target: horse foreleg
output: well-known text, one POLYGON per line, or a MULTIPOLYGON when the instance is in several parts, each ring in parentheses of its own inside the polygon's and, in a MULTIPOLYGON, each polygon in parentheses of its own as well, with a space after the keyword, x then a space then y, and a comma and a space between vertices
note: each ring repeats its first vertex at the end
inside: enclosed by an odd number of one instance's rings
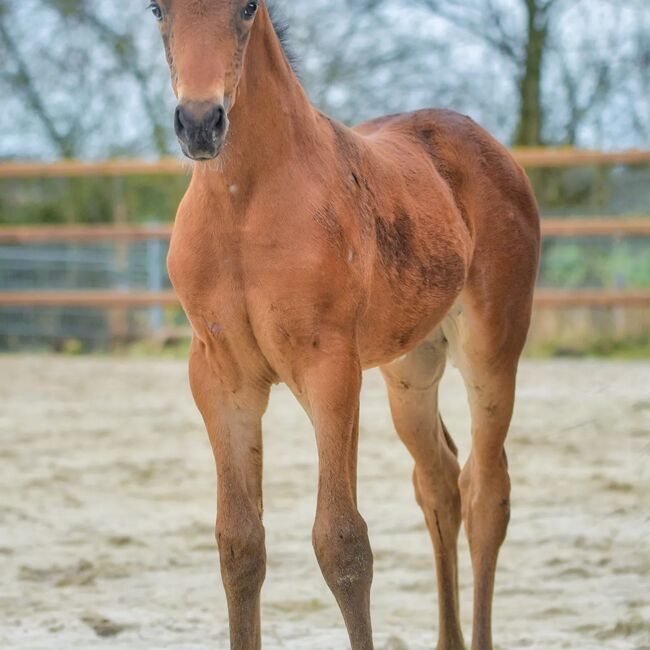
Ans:
POLYGON ((235 394, 223 390, 220 378, 215 375, 208 361, 205 348, 195 339, 190 358, 190 379, 193 395, 205 422, 215 457, 217 472, 217 507, 216 536, 220 554, 221 574, 227 598, 232 650, 259 650, 261 646, 260 611, 260 593, 266 570, 265 534, 262 522, 262 452, 261 419, 268 402, 269 388, 256 386, 244 387, 235 394))
POLYGON ((319 480, 316 518, 313 530, 313 544, 322 573, 340 608, 349 634, 352 650, 373 650, 370 611, 370 592, 373 568, 373 559, 367 533, 367 527, 357 508, 356 489, 359 401, 361 382, 360 362, 353 352, 314 359, 305 373, 305 400, 315 428, 319 457, 319 480))

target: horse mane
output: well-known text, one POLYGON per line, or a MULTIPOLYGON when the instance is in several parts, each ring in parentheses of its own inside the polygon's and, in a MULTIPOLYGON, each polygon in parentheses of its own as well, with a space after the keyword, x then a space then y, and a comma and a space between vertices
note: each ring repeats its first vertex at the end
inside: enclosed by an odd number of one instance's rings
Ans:
POLYGON ((299 60, 289 40, 290 25, 282 11, 278 7, 274 0, 266 0, 267 7, 273 27, 282 49, 294 73, 299 76, 298 68, 299 60))

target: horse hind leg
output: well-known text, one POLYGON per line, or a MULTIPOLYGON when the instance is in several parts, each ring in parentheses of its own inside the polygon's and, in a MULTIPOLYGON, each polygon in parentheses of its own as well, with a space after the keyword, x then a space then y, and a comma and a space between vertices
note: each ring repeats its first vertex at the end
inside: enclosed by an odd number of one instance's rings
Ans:
POLYGON ((456 456, 456 448, 438 412, 438 385, 444 371, 446 356, 446 345, 441 333, 438 332, 404 357, 381 369, 387 385, 391 411, 397 432, 415 461, 413 477, 416 499, 422 510, 434 546, 439 600, 439 633, 438 650, 462 650, 464 645, 460 624, 457 567, 457 542, 461 520, 461 512, 458 479, 460 470, 456 456))
POLYGON ((474 579, 473 625, 472 650, 492 650, 492 605, 498 554, 506 535, 510 514, 510 482, 504 445, 513 413, 517 367, 528 326, 529 310, 526 306, 521 310, 514 309, 502 317, 484 313, 476 307, 466 307, 465 312, 445 321, 443 328, 450 345, 450 352, 463 377, 467 390, 472 422, 472 450, 459 478, 463 519, 469 543, 474 579))

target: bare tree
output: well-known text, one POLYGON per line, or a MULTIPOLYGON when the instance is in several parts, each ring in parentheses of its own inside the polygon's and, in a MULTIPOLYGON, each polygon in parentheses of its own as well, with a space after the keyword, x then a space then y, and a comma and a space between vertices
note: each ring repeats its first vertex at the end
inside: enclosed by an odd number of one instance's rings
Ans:
POLYGON ((116 8, 82 0, 27 0, 11 5, 5 0, 0 2, 0 57, 6 63, 0 67, 0 88, 16 109, 4 116, 9 134, 21 128, 20 137, 5 138, 5 142, 15 140, 23 146, 12 155, 29 155, 30 148, 47 157, 102 156, 130 153, 170 153, 172 139, 168 126, 170 112, 165 109, 170 92, 164 61, 158 56, 160 48, 155 28, 141 5, 135 6, 130 2, 120 2, 116 8), (148 34, 156 37, 147 41, 142 38, 148 34), (34 15, 39 17, 38 25, 34 25, 34 15))
MULTIPOLYGON (((518 97, 518 115, 512 138, 513 144, 521 146, 537 146, 552 142, 576 143, 581 125, 597 110, 601 110, 616 92, 642 73, 641 66, 632 62, 635 56, 621 57, 619 52, 626 45, 633 30, 630 15, 634 14, 637 24, 647 23, 650 5, 638 0, 579 0, 572 2, 565 0, 419 0, 424 7, 462 33, 483 43, 489 53, 502 59, 505 75, 512 74, 518 97), (555 119, 554 112, 557 104, 566 117, 562 127, 549 128, 555 119), (545 84, 546 78, 553 78, 553 85, 545 84)), ((637 45, 640 54, 647 39, 647 34, 637 45)))
POLYGON ((159 105, 152 96, 149 85, 149 72, 144 67, 144 62, 140 59, 134 32, 124 29, 120 31, 108 22, 100 17, 96 10, 96 3, 85 0, 44 0, 46 4, 57 10, 67 17, 76 21, 80 24, 88 26, 109 49, 115 60, 116 64, 123 74, 131 76, 137 86, 144 111, 144 115, 151 125, 151 132, 152 144, 159 155, 169 154, 169 138, 167 124, 168 120, 159 109, 159 105))
POLYGON ((8 22, 8 12, 4 3, 0 8, 0 53, 6 62, 2 67, 0 73, 5 83, 23 98, 27 107, 42 125, 60 157, 70 157, 75 154, 76 146, 74 137, 76 124, 72 123, 63 128, 57 124, 56 120, 34 77, 29 68, 26 57, 21 50, 11 32, 8 22))
MULTIPOLYGON (((551 143, 588 144, 592 146, 628 146, 648 141, 650 118, 650 46, 647 34, 650 29, 650 4, 645 0, 416 0, 313 0, 307 13, 293 2, 278 0, 286 11, 303 81, 316 106, 349 123, 383 114, 431 106, 449 107, 471 115, 506 142, 531 146, 551 143)), ((155 23, 145 12, 146 2, 128 0, 100 3, 89 0, 0 0, 0 90, 6 108, 0 116, 0 156, 30 156, 53 157, 164 154, 175 151, 170 117, 174 101, 155 23)))

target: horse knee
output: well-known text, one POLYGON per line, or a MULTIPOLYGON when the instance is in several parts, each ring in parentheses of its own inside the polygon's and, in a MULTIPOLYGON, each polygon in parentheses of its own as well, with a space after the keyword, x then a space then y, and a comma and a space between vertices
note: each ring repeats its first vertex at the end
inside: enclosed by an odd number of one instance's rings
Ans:
POLYGON ((353 592, 359 587, 365 590, 372 580, 373 558, 369 542, 366 524, 359 514, 355 516, 336 520, 324 517, 317 517, 313 532, 313 545, 320 568, 328 585, 338 598, 353 592))
POLYGON ((217 524, 216 537, 220 555, 222 578, 226 589, 231 593, 235 592, 242 598, 255 595, 262 586, 266 572, 266 557, 264 528, 259 520, 251 520, 248 524, 241 521, 217 524))

